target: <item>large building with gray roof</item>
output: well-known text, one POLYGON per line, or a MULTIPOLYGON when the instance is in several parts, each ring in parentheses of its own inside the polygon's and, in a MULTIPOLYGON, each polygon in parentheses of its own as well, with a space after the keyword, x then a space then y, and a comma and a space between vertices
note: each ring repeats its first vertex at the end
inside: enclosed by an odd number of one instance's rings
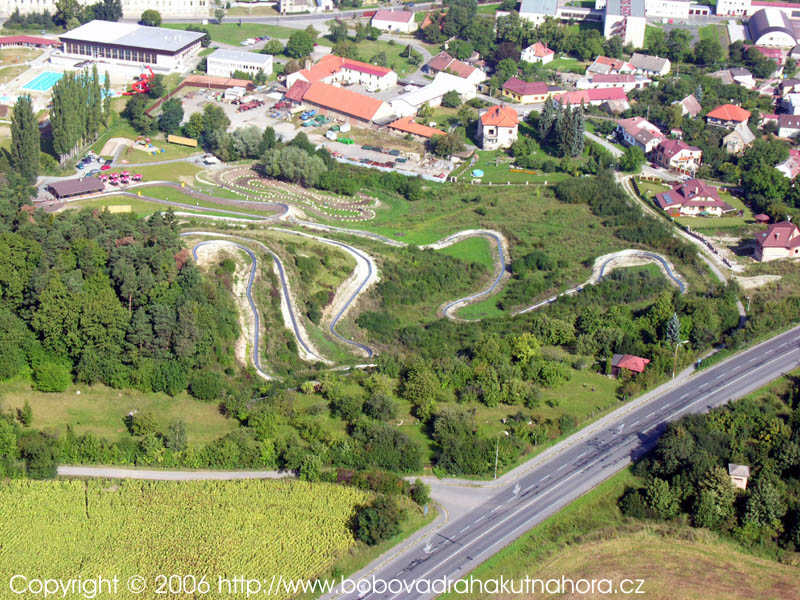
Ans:
POLYGON ((167 72, 182 71, 192 67, 201 48, 201 41, 205 34, 197 32, 146 26, 128 23, 93 20, 59 36, 61 44, 61 58, 79 61, 89 61, 98 63, 98 67, 117 65, 139 67, 148 65, 155 71, 167 72))
POLYGON ((556 18, 559 9, 558 4, 558 0, 522 0, 519 9, 519 15, 521 19, 529 21, 535 24, 541 24, 547 16, 556 18))
POLYGON ((604 37, 608 39, 614 36, 620 36, 624 45, 631 44, 637 48, 643 48, 646 24, 645 11, 645 0, 608 0, 605 7, 604 32, 604 37))

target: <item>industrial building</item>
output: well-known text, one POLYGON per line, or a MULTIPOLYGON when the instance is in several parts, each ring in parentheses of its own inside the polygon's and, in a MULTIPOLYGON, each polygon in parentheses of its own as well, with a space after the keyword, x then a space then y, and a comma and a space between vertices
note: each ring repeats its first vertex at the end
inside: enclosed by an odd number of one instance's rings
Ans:
POLYGON ((207 57, 207 74, 211 76, 226 77, 232 77, 234 73, 238 71, 253 76, 260 71, 268 75, 273 71, 273 56, 266 54, 260 54, 244 51, 225 49, 218 49, 207 57))
POLYGON ((145 26, 128 23, 93 20, 59 36, 62 46, 60 53, 54 53, 53 61, 81 62, 88 60, 103 64, 138 67, 148 65, 155 71, 167 72, 182 71, 194 67, 204 33, 145 26))

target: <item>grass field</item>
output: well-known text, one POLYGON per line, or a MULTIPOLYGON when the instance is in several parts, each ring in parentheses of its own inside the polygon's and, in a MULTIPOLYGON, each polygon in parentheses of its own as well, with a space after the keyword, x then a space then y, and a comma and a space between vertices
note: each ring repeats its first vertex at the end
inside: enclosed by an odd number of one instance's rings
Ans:
MULTIPOLYGON (((213 41, 234 45, 238 45, 246 39, 267 35, 273 38, 287 39, 296 29, 281 26, 255 23, 244 23, 240 24, 237 22, 223 23, 222 24, 212 23, 202 26, 207 29, 213 41)), ((184 29, 188 26, 184 24, 164 23, 163 27, 178 29, 184 29)), ((316 41, 324 45, 328 45, 327 41, 321 38, 316 41)))
MULTIPOLYGON (((800 578, 800 569, 745 553, 733 542, 704 529, 694 529, 681 522, 659 523, 640 521, 624 517, 618 509, 617 501, 627 487, 640 485, 641 481, 626 468, 528 532, 473 571, 470 575, 482 580, 504 576, 513 580, 529 576, 543 579, 567 577, 575 580, 582 578, 644 579, 642 589, 646 597, 661 600, 697 600, 800 599, 797 583, 800 578)), ((789 377, 797 377, 797 370, 747 396, 756 400, 769 393, 785 393, 793 384, 789 377)), ((451 595, 441 596, 447 600, 483 598, 479 594, 451 595)), ((627 598, 631 596, 617 593, 582 597, 627 598)), ((513 596, 517 598, 563 597, 539 594, 513 596)))
POLYGON ((90 432, 113 441, 130 437, 122 419, 133 409, 152 414, 156 422, 166 424, 179 419, 186 423, 187 434, 190 445, 209 442, 235 429, 238 423, 222 416, 215 404, 197 401, 184 392, 173 398, 164 394, 144 393, 132 389, 117 390, 100 385, 89 386, 80 384, 70 386, 67 391, 59 393, 46 393, 34 391, 26 380, 18 379, 4 382, 2 404, 7 408, 21 408, 27 400, 30 404, 34 413, 33 427, 52 430, 63 434, 69 424, 77 434, 90 432))
POLYGON ((540 170, 532 170, 512 171, 513 158, 509 157, 504 151, 478 151, 478 161, 472 165, 467 165, 456 172, 459 182, 468 182, 472 179, 471 172, 477 168, 485 172, 479 180, 483 183, 494 183, 498 184, 515 183, 554 183, 570 177, 565 173, 546 173, 540 170))
POLYGON ((699 28, 698 33, 700 39, 718 40, 723 50, 723 55, 727 58, 728 52, 728 48, 730 44, 727 27, 725 24, 710 24, 699 28))
POLYGON ((563 56, 556 58, 545 66, 545 68, 556 71, 576 73, 584 73, 587 67, 590 63, 563 56))
POLYGON ((11 47, 9 48, 0 49, 0 65, 14 64, 33 60, 42 54, 42 50, 34 48, 18 47, 11 47))
POLYGON ((8 82, 20 75, 28 69, 28 67, 24 65, 12 65, 4 68, 0 68, 0 85, 8 82))
POLYGON ((485 238, 479 237, 472 237, 447 247, 439 250, 440 253, 455 257, 467 262, 474 262, 483 265, 491 273, 494 269, 495 261, 490 244, 485 238))
MULTIPOLYGON (((4 516, 0 528, 3 544, 0 566, 7 573, 33 573, 56 577, 119 576, 122 583, 134 573, 148 578, 148 591, 155 590, 157 573, 191 574, 209 579, 210 591, 203 598, 227 598, 225 588, 218 590, 217 577, 249 576, 268 581, 279 576, 289 579, 312 579, 358 548, 347 524, 356 507, 368 501, 370 495, 354 488, 329 484, 313 484, 297 481, 181 482, 38 481, 14 480, 0 483, 0 509, 4 516)), ((276 596, 285 599, 292 594, 281 593, 276 596)))

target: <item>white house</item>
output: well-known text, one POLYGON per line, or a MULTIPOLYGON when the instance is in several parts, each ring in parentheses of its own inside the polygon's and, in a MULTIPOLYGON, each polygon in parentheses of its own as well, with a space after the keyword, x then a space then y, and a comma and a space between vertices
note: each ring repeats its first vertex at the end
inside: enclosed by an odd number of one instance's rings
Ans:
POLYGON ((644 46, 645 29, 646 25, 645 6, 645 0, 607 0, 605 9, 604 28, 604 37, 608 39, 614 36, 620 36, 624 45, 631 44, 638 49, 644 46))
POLYGON ((489 150, 509 147, 517 140, 519 119, 516 111, 509 107, 496 105, 491 107, 479 116, 477 128, 477 135, 483 149, 489 150))
POLYGON ((638 53, 634 53, 628 62, 633 65, 638 73, 650 76, 662 76, 666 75, 670 72, 671 66, 670 59, 638 53))
POLYGON ((522 50, 520 58, 522 62, 547 64, 554 60, 555 52, 544 44, 540 42, 537 42, 522 50))
POLYGON ((784 138, 790 138, 795 136, 800 133, 800 116, 782 114, 778 116, 778 136, 784 138))
MULTIPOLYGON (((165 18, 181 17, 186 18, 207 18, 215 3, 209 0, 121 0, 122 16, 127 19, 138 19, 143 11, 149 9, 155 9, 165 18)), ((57 0, 0 0, 0 15, 9 15, 18 10, 23 15, 35 12, 40 13, 46 11, 52 14, 57 13, 57 0)), ((79 4, 88 5, 93 3, 87 0, 81 0, 79 4)))
POLYGON ((627 92, 646 87, 653 81, 648 78, 629 74, 604 74, 596 73, 578 79, 575 83, 576 89, 603 89, 615 87, 621 87, 627 92))
POLYGON ((781 99, 780 103, 783 109, 787 111, 790 115, 796 115, 800 114, 800 93, 788 93, 781 99))
POLYGON ((271 74, 273 69, 273 57, 269 55, 229 49, 218 49, 207 57, 207 75, 232 78, 234 72, 239 71, 254 76, 260 71, 267 75, 271 74))
POLYGON ((519 9, 519 15, 520 19, 526 20, 538 25, 544 22, 546 17, 551 17, 556 18, 558 11, 558 0, 522 0, 519 9))
POLYGON ((683 0, 646 0, 646 18, 688 19, 691 16, 708 16, 712 14, 712 10, 710 6, 700 4, 683 0))
POLYGON ((430 59, 422 68, 423 73, 430 74, 446 73, 457 76, 476 86, 487 79, 486 73, 481 69, 454 58, 445 51, 443 51, 430 59))
POLYGON ((312 13, 333 10, 334 6, 333 0, 279 0, 278 9, 281 14, 290 14, 304 12, 312 13))
POLYGON ((617 132, 626 146, 633 146, 641 148, 646 154, 655 149, 665 138, 664 134, 656 126, 645 119, 639 116, 620 120, 617 127, 617 132))
POLYGON ((409 33, 414 32, 417 28, 417 24, 414 17, 414 13, 410 11, 400 10, 377 10, 371 21, 372 26, 382 31, 409 33))

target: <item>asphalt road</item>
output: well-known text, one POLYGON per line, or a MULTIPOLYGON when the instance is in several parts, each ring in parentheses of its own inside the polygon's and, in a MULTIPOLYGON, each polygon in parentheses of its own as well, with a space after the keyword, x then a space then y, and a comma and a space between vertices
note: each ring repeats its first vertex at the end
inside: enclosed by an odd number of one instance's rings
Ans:
POLYGON ((602 420, 602 427, 589 428, 590 433, 574 435, 562 449, 517 479, 507 481, 489 500, 451 522, 428 539, 419 541, 409 549, 361 572, 359 576, 386 581, 397 580, 405 588, 399 593, 356 592, 330 594, 327 598, 418 599, 435 597, 425 586, 445 577, 451 581, 463 576, 522 534, 621 469, 652 447, 667 422, 689 413, 703 412, 746 394, 800 365, 800 326, 695 375, 656 398, 622 407, 602 420))

